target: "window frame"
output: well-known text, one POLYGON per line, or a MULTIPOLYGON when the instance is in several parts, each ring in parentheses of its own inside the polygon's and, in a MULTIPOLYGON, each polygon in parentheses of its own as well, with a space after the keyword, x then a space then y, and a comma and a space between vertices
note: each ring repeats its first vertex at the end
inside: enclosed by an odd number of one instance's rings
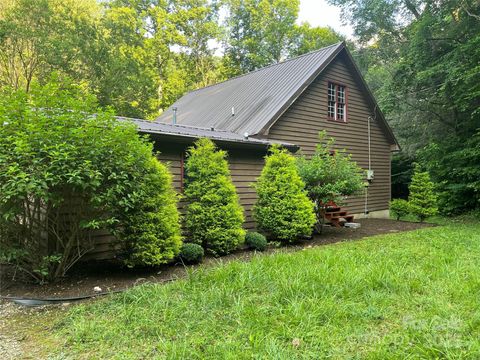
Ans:
POLYGON ((345 84, 335 81, 328 80, 327 83, 327 120, 336 122, 341 123, 348 123, 348 88, 345 84), (338 104, 339 106, 338 97, 338 91, 339 87, 343 87, 344 91, 344 104, 343 102, 344 110, 344 114, 343 119, 338 119, 338 104), (331 85, 335 86, 334 87, 334 117, 330 116, 329 109, 331 103, 329 94, 331 85))

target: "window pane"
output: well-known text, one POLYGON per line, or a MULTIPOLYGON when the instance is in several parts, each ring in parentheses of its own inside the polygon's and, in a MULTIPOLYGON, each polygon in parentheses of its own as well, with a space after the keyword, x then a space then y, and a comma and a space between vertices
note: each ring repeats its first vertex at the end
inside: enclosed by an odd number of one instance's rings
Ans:
POLYGON ((329 101, 328 104, 328 117, 330 118, 334 118, 335 116, 335 102, 333 102, 329 101))
POLYGON ((337 106, 337 119, 340 120, 344 120, 344 109, 345 105, 339 103, 337 106))
POLYGON ((338 104, 339 103, 344 104, 345 102, 345 87, 343 86, 338 86, 337 97, 338 104))
POLYGON ((331 83, 329 83, 328 88, 328 101, 331 102, 335 102, 335 85, 331 83))

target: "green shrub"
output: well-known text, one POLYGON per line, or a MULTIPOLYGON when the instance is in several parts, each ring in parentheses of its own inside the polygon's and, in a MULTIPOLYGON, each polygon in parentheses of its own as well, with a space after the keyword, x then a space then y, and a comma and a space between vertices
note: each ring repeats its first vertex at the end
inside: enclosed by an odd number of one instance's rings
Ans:
POLYGON ((253 210, 253 214, 259 229, 265 232, 273 240, 279 240, 283 242, 294 242, 299 237, 305 235, 311 235, 316 220, 314 212, 314 205, 308 198, 304 188, 304 184, 299 175, 297 170, 295 158, 289 153, 285 149, 281 149, 277 146, 273 146, 270 150, 261 174, 254 186, 257 192, 258 198, 253 210))
POLYGON ((125 242, 128 256, 126 261, 128 266, 141 265, 153 266, 168 263, 179 253, 182 242, 179 215, 177 208, 177 196, 172 185, 172 176, 165 165, 161 164, 156 158, 152 157, 146 169, 146 173, 138 190, 139 194, 135 206, 132 211, 126 212, 122 222, 123 226, 122 238, 125 242))
POLYGON ((257 232, 247 232, 245 239, 245 242, 247 246, 251 249, 260 251, 264 251, 266 249, 267 245, 267 240, 264 235, 261 234, 257 232))
POLYGON ((403 199, 395 199, 391 201, 390 202, 390 210, 394 216, 395 216, 397 221, 401 219, 400 218, 404 217, 410 213, 410 207, 408 201, 407 201, 403 199))
POLYGON ((362 179, 362 174, 363 170, 351 159, 351 155, 346 153, 344 150, 339 151, 334 148, 334 139, 325 140, 326 136, 326 132, 319 132, 319 142, 316 147, 315 153, 311 157, 299 156, 297 160, 298 171, 305 184, 305 188, 309 197, 315 204, 317 219, 317 230, 321 232, 324 220, 325 206, 332 201, 340 205, 346 196, 354 195, 364 188, 364 182, 362 179))
POLYGON ((245 231, 242 227, 244 220, 243 209, 239 203, 239 199, 232 181, 226 158, 226 151, 218 150, 211 140, 204 138, 198 140, 188 151, 185 166, 185 197, 187 201, 186 227, 191 237, 192 242, 203 245, 207 252, 215 256, 227 254, 238 247, 244 241, 245 231))
POLYGON ((118 121, 111 112, 98 109, 93 98, 77 87, 62 82, 61 86, 51 82, 42 87, 33 84, 30 93, 17 92, 0 94, 0 103, 0 253, 8 254, 10 249, 20 249, 12 263, 40 281, 61 276, 83 256, 94 248, 92 229, 107 228, 114 233, 129 256, 128 263, 152 265, 162 263, 174 258, 180 248, 180 231, 171 180, 166 168, 153 157, 153 145, 139 136, 133 124, 118 121))
POLYGON ((192 243, 184 243, 182 246, 180 253, 180 257, 184 263, 189 264, 194 264, 199 263, 203 261, 204 254, 204 250, 202 246, 198 244, 192 243))
POLYGON ((434 184, 430 179, 429 172, 421 172, 419 165, 415 165, 415 169, 409 189, 409 201, 410 212, 417 217, 422 223, 427 217, 436 215, 438 213, 437 198, 436 194, 434 192, 434 184))

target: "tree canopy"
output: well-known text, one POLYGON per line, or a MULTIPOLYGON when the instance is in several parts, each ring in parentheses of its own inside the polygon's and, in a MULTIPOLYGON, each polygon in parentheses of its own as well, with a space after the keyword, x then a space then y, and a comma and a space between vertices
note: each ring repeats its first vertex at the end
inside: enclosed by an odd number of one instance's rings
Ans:
POLYGON ((196 0, 112 0, 108 1, 84 0, 8 0, 0 5, 0 86, 29 91, 32 81, 46 82, 53 72, 69 76, 97 97, 100 105, 112 107, 118 115, 153 119, 187 91, 212 84, 230 76, 246 72, 338 41, 340 37, 329 28, 313 28, 306 24, 298 26, 294 23, 298 17, 299 1, 274 0, 222 1, 196 0), (220 20, 220 11, 227 15, 220 20))

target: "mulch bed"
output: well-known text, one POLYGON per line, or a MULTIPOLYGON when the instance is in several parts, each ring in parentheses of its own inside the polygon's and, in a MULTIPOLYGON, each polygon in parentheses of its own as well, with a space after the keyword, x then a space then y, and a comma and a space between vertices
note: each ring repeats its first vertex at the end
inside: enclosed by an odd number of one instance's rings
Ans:
MULTIPOLYGON (((37 298, 56 297, 71 297, 95 294, 93 288, 98 286, 104 291, 110 292, 126 289, 145 282, 154 283, 159 283, 186 276, 186 267, 182 264, 177 264, 155 268, 141 269, 129 269, 110 262, 101 262, 97 263, 87 263, 81 264, 71 271, 68 276, 55 283, 43 285, 34 284, 18 281, 13 282, 9 279, 2 279, 0 286, 0 295, 37 298)), ((265 252, 270 253, 278 251, 297 251, 307 247, 324 245, 344 241, 356 240, 373 235, 409 231, 432 226, 432 224, 418 223, 379 219, 364 219, 356 221, 362 224, 359 229, 337 228, 325 228, 322 236, 315 236, 312 240, 304 241, 294 246, 278 248, 270 248, 265 252)), ((210 266, 235 260, 247 261, 253 256, 254 252, 245 250, 240 250, 230 255, 220 258, 207 257, 202 265, 196 266, 210 266)))

